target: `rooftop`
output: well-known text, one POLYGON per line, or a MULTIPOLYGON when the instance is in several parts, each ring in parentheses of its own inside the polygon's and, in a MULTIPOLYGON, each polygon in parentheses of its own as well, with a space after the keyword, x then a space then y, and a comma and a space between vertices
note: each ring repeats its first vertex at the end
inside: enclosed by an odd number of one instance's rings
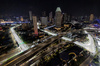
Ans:
POLYGON ((59 12, 57 11, 61 12, 61 8, 59 7, 57 7, 56 12, 59 12))

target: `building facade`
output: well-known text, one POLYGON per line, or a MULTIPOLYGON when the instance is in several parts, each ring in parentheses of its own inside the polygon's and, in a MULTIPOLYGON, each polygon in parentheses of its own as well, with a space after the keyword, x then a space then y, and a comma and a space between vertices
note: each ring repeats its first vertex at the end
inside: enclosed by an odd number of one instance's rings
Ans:
POLYGON ((46 17, 41 17, 41 25, 48 25, 48 18, 46 17))
POLYGON ((32 11, 29 11, 29 18, 31 22, 32 20, 32 11))
POLYGON ((55 17, 55 24, 57 28, 60 28, 61 26, 62 16, 60 7, 57 7, 55 17))
POLYGON ((34 31, 35 34, 38 35, 38 31, 37 24, 37 17, 35 16, 33 16, 33 19, 34 31))
POLYGON ((94 19, 94 14, 90 14, 90 21, 93 21, 94 19))

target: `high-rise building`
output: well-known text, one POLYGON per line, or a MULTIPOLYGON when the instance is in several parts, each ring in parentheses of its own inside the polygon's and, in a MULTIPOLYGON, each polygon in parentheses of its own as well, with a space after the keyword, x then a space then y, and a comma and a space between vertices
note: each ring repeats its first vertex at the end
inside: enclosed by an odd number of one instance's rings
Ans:
POLYGON ((83 20, 88 22, 89 20, 89 16, 85 16, 85 18, 84 16, 85 20, 83 20))
POLYGON ((57 7, 55 17, 55 24, 57 28, 60 28, 61 26, 62 16, 60 7, 57 7))
POLYGON ((68 15, 67 17, 67 21, 70 22, 71 22, 71 15, 68 15))
POLYGON ((37 17, 35 16, 33 16, 33 20, 34 28, 34 32, 38 37, 38 33, 37 22, 37 17))
POLYGON ((41 25, 48 25, 48 18, 46 17, 41 17, 41 25))
POLYGON ((24 21, 23 17, 21 15, 20 20, 23 21, 24 21))
POLYGON ((67 14, 65 12, 63 15, 63 23, 66 23, 67 19, 67 14))
POLYGON ((28 27, 32 27, 33 25, 33 20, 32 11, 29 11, 29 19, 30 23, 29 24, 30 26, 28 27))
POLYGON ((52 20, 52 12, 50 12, 49 15, 49 22, 53 21, 52 20))
POLYGON ((94 14, 90 14, 90 21, 93 21, 94 19, 94 14))
POLYGON ((29 11, 29 16, 31 22, 32 20, 32 11, 29 11))
POLYGON ((54 18, 52 18, 52 24, 55 24, 54 18))

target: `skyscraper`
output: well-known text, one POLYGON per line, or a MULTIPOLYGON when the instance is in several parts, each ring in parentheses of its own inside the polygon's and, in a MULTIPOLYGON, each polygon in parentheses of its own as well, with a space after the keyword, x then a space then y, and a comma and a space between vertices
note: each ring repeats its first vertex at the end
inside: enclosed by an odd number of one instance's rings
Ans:
POLYGON ((33 20, 34 28, 34 32, 38 37, 38 33, 37 22, 37 17, 35 16, 33 16, 33 20))
POLYGON ((32 20, 32 11, 29 11, 29 16, 31 22, 32 20))
POLYGON ((52 12, 50 12, 49 15, 49 22, 53 21, 52 20, 52 12))
POLYGON ((23 21, 24 21, 23 17, 21 15, 20 20, 23 21))
POLYGON ((32 15, 32 11, 29 11, 29 17, 30 25, 29 23, 30 27, 33 26, 33 20, 32 22, 33 18, 32 15))
POLYGON ((41 25, 48 25, 48 18, 46 17, 41 17, 41 25))
POLYGON ((90 22, 94 20, 94 14, 90 14, 90 22))
POLYGON ((57 28, 60 28, 61 26, 62 16, 60 7, 57 7, 55 17, 55 24, 57 28))
POLYGON ((68 15, 67 17, 67 21, 70 22, 71 22, 71 15, 68 15))
POLYGON ((63 15, 63 23, 66 23, 67 19, 67 14, 65 12, 63 15))

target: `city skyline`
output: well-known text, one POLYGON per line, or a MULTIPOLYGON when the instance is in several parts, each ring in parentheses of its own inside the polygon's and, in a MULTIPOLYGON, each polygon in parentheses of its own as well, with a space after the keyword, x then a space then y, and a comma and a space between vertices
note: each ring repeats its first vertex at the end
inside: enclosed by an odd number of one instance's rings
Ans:
POLYGON ((65 1, 67 0, 59 1, 61 0, 55 1, 57 0, 53 1, 53 0, 48 1, 44 0, 44 1, 37 0, 31 1, 33 0, 23 0, 25 1, 19 0, 9 0, 5 1, 5 0, 1 2, 0 5, 0 15, 6 14, 18 16, 24 15, 28 15, 28 13, 30 10, 34 13, 33 14, 37 15, 41 15, 41 14, 44 10, 45 12, 46 10, 47 16, 49 12, 53 11, 54 14, 55 12, 56 7, 61 7, 63 12, 69 13, 75 16, 88 15, 90 15, 92 13, 97 16, 98 16, 100 15, 99 12, 100 10, 99 5, 100 7, 99 1, 89 0, 80 0, 82 1, 78 0, 74 1, 75 0, 71 0, 65 1))
POLYGON ((100 7, 99 1, 91 0, 52 0, 48 1, 46 0, 42 1, 38 0, 12 0, 5 0, 1 2, 0 3, 0 66, 100 66, 100 19, 99 12, 100 10, 99 5, 100 7))

